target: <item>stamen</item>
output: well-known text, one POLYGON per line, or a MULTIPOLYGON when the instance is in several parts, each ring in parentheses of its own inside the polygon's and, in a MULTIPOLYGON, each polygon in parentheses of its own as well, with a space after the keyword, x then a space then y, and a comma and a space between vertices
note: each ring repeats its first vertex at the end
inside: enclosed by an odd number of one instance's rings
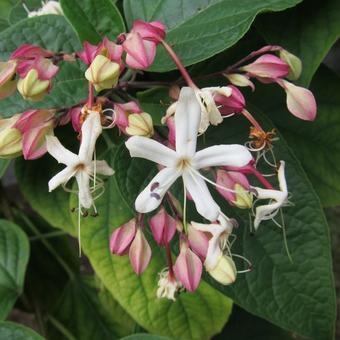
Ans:
POLYGON ((241 255, 237 254, 231 254, 232 257, 240 258, 241 259, 248 264, 248 269, 237 271, 238 274, 246 273, 252 271, 253 266, 251 262, 245 257, 241 255))
POLYGON ((79 252, 79 256, 80 258, 82 254, 81 251, 81 228, 80 224, 81 214, 81 210, 80 201, 78 198, 78 242, 79 252))
POLYGON ((187 192, 184 180, 184 177, 183 180, 183 196, 184 194, 183 201, 183 228, 186 235, 188 235, 188 230, 186 216, 187 210, 186 212, 187 204, 187 192))

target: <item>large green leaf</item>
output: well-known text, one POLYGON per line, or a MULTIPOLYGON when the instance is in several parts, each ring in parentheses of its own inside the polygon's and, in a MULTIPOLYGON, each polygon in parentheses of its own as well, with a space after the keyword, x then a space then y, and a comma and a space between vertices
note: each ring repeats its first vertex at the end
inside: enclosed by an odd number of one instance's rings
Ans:
POLYGON ((140 333, 138 334, 134 334, 123 338, 120 340, 171 340, 170 338, 161 336, 144 333, 140 333))
POLYGON ((0 338, 2 339, 13 340, 44 340, 44 338, 37 333, 31 329, 24 326, 23 325, 11 322, 0 322, 0 338))
POLYGON ((0 222, 0 320, 4 320, 12 308, 17 298, 22 292, 26 268, 29 256, 29 244, 28 239, 24 232, 15 224, 6 220, 1 219, 0 222))
MULTIPOLYGON (((78 38, 63 16, 47 15, 23 20, 0 33, 0 59, 5 61, 16 48, 25 43, 36 44, 40 46, 56 52, 74 52, 81 48, 78 38)), ((10 116, 17 112, 21 112, 29 108, 62 108, 71 106, 76 104, 87 96, 87 84, 79 63, 64 63, 60 63, 61 69, 53 81, 53 86, 50 94, 45 97, 43 101, 36 103, 23 100, 21 96, 17 93, 4 100, 0 101, 0 111, 3 116, 10 116)))
POLYGON ((81 41, 88 41, 94 44, 100 42, 105 35, 112 40, 120 33, 124 32, 125 28, 124 22, 117 8, 114 4, 112 0, 84 0, 80 2, 76 0, 61 0, 62 9, 65 15, 71 23, 78 34, 81 41))
POLYGON ((53 317, 59 321, 68 332, 72 334, 75 339, 105 339, 109 340, 118 338, 115 328, 117 326, 122 327, 121 322, 125 321, 126 323, 123 334, 130 334, 125 331, 128 329, 132 333, 135 325, 131 318, 127 317, 125 312, 114 302, 112 305, 113 297, 109 294, 106 295, 106 302, 99 299, 100 288, 92 276, 75 276, 70 281, 66 287, 53 313, 53 317), (116 306, 112 309, 105 308, 105 303, 111 306, 116 306))
POLYGON ((269 43, 282 46, 290 51, 300 57, 303 63, 303 71, 299 82, 304 85, 308 86, 315 72, 334 43, 340 36, 340 1, 336 0, 327 0, 323 1, 313 0, 309 0, 294 8, 279 14, 272 15, 272 14, 264 16, 259 19, 257 27, 269 43))
MULTIPOLYGON (((124 12, 130 27, 134 19, 142 19, 148 21, 159 20, 166 24, 168 34, 166 38, 185 65, 190 65, 208 58, 226 49, 234 44, 247 32, 251 25, 257 14, 267 11, 280 11, 293 6, 302 1, 300 0, 245 0, 233 1, 227 0, 217 1, 201 0, 197 1, 185 0, 178 1, 168 0, 124 0, 124 12)), ((164 51, 159 49, 157 57, 154 64, 149 70, 163 72, 176 68, 164 51)))
POLYGON ((338 94, 340 90, 340 78, 326 68, 322 68, 317 73, 311 85, 311 89, 316 97, 318 108, 316 121, 312 122, 308 122, 302 121, 293 116, 287 111, 285 101, 285 95, 281 88, 274 86, 257 86, 256 97, 255 101, 270 117, 280 129, 291 146, 299 158, 306 172, 317 192, 324 206, 332 206, 340 204, 340 144, 339 140, 340 128, 340 99, 338 94), (271 100, 266 100, 270 96, 271 100))

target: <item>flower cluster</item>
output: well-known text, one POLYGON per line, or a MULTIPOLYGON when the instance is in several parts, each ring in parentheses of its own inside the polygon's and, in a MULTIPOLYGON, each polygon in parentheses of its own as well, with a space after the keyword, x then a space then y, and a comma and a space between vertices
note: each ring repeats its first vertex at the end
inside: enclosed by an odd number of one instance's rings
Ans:
POLYGON ((266 131, 246 107, 246 100, 240 88, 248 86, 255 92, 254 79, 265 84, 273 83, 279 85, 286 93, 288 111, 298 118, 311 121, 316 117, 316 104, 313 94, 307 89, 295 85, 288 80, 296 80, 301 72, 301 61, 280 46, 264 46, 218 74, 228 81, 225 86, 200 88, 193 80, 171 47, 165 42, 166 30, 162 23, 136 20, 130 32, 121 34, 113 41, 105 37, 97 46, 84 41, 83 50, 70 54, 49 51, 34 45, 23 45, 13 52, 8 61, 0 63, 0 99, 8 97, 17 89, 25 100, 40 101, 53 87, 52 80, 59 70, 58 62, 74 62, 77 58, 86 65, 85 77, 89 85, 87 98, 72 107, 65 108, 31 109, 0 121, 0 158, 13 158, 23 153, 24 159, 36 159, 47 152, 59 162, 65 165, 64 169, 52 177, 48 184, 50 192, 60 186, 78 195, 79 237, 81 216, 88 216, 88 210, 93 209, 92 215, 97 216, 95 201, 103 192, 105 185, 100 176, 113 176, 114 170, 103 160, 96 160, 95 144, 105 129, 117 129, 132 157, 145 159, 157 164, 158 172, 135 200, 136 216, 114 230, 110 240, 111 253, 121 256, 128 254, 134 271, 139 275, 146 270, 152 257, 149 234, 160 248, 164 248, 167 258, 167 267, 160 272, 157 296, 174 300, 179 291, 195 291, 199 285, 204 268, 212 278, 224 285, 232 284, 240 273, 251 270, 251 262, 240 254, 233 253, 234 229, 239 225, 234 218, 225 214, 223 207, 226 203, 235 208, 248 210, 253 231, 257 230, 263 221, 270 220, 284 229, 284 221, 278 221, 277 217, 282 208, 290 204, 284 160, 275 160, 274 145, 278 138, 275 130, 266 131), (171 83, 173 103, 168 107, 162 120, 168 129, 167 138, 154 127, 152 118, 126 91, 141 71, 148 69, 155 60, 157 45, 161 45, 176 64, 186 85, 181 88, 171 83), (243 117, 250 122, 249 139, 245 144, 222 144, 199 148, 198 137, 231 116, 243 117), (75 153, 65 148, 54 134, 54 128, 70 123, 75 131, 79 144, 79 152, 75 153), (187 221, 188 206, 194 206, 202 221, 187 221), (171 191, 176 180, 180 183, 184 194, 176 198, 171 191), (77 182, 77 188, 66 186, 72 178, 77 182), (216 190, 219 200, 212 194, 209 186, 216 190), (260 172, 263 164, 269 174, 260 172), (238 259, 244 259, 246 267, 239 263, 238 259), (150 234, 146 233, 148 223, 150 234))

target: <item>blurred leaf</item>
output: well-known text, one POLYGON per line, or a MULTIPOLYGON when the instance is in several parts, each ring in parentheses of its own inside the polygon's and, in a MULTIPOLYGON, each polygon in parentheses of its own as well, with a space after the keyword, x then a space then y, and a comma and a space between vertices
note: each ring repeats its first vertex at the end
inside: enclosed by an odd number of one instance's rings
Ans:
MULTIPOLYGON (((4 320, 12 308, 17 298, 22 292, 24 281, 25 273, 29 256, 29 243, 26 235, 18 226, 13 223, 3 219, 0 219, 0 320, 4 320)), ((2 334, 0 330, 0 335, 2 334)))
MULTIPOLYGON (((250 1, 246 0, 232 1, 226 0, 220 1, 198 0, 200 1, 183 0, 179 1, 167 0, 124 0, 124 12, 130 28, 134 19, 141 19, 147 21, 160 20, 167 26, 167 41, 172 46, 185 66, 193 64, 208 58, 222 51, 235 44, 249 29, 254 19, 259 13, 267 11, 280 11, 293 6, 302 1, 300 0, 254 0, 250 1)), ((149 70, 152 71, 164 72, 176 68, 168 56, 162 49, 158 49, 156 61, 149 70)))
POLYGON ((42 336, 35 332, 31 329, 23 326, 19 324, 11 322, 0 322, 0 338, 5 340, 44 340, 42 336))
POLYGON ((125 31, 125 27, 123 19, 113 1, 109 0, 84 0, 80 2, 76 0, 61 0, 62 10, 78 34, 81 41, 88 41, 94 44, 98 43, 106 36, 113 41, 117 35, 125 31))
POLYGON ((298 83, 308 86, 311 81, 314 74, 330 49, 337 39, 340 38, 340 1, 336 0, 326 0, 322 1, 314 0, 309 0, 302 3, 294 8, 278 14, 269 14, 261 17, 257 22, 257 27, 269 43, 281 46, 298 56, 303 61, 303 71, 298 83))
POLYGON ((24 6, 25 5, 29 11, 33 11, 37 10, 42 7, 42 1, 40 0, 20 0, 15 2, 17 3, 15 4, 10 12, 9 17, 9 21, 11 25, 13 25, 25 19, 27 19, 28 15, 28 14, 24 6))
POLYGON ((123 338, 120 340, 171 340, 170 338, 161 336, 144 333, 140 333, 138 334, 134 334, 123 338))
POLYGON ((9 165, 10 164, 10 160, 4 159, 0 159, 0 179, 4 176, 9 165))

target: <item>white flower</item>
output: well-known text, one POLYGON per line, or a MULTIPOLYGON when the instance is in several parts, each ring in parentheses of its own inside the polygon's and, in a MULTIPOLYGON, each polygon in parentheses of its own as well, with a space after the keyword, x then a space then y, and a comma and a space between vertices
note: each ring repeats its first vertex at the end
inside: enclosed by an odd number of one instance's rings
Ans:
POLYGON ((268 199, 270 200, 267 205, 263 205, 256 207, 256 210, 254 222, 254 226, 255 230, 258 228, 261 221, 273 219, 276 215, 281 207, 288 204, 288 190, 285 175, 285 162, 281 160, 280 165, 278 172, 278 176, 279 186, 280 190, 276 190, 264 189, 258 187, 254 187, 256 193, 257 199, 268 199))
POLYGON ((78 185, 79 202, 81 206, 87 209, 91 207, 93 203, 93 199, 91 193, 95 191, 95 186, 90 189, 90 180, 96 181, 95 175, 99 174, 108 176, 113 175, 113 171, 105 161, 93 161, 96 140, 102 131, 100 116, 97 111, 89 111, 89 114, 82 126, 81 130, 82 140, 80 146, 78 155, 66 149, 55 136, 46 136, 47 146, 47 150, 58 162, 66 165, 66 167, 51 179, 48 184, 49 186, 49 192, 61 185, 65 185, 72 177, 75 177, 78 185))
POLYGON ((166 269, 159 273, 160 277, 159 281, 158 282, 158 288, 156 294, 158 299, 159 298, 165 298, 170 299, 174 301, 176 300, 175 296, 178 291, 184 288, 183 287, 183 286, 175 277, 171 278, 167 269, 166 269))
POLYGON ((28 17, 32 17, 50 14, 61 15, 63 15, 63 12, 60 3, 52 0, 53 1, 48 1, 46 2, 42 1, 42 7, 36 11, 29 11, 25 4, 23 4, 24 7, 28 14, 28 17))
POLYGON ((249 163, 252 159, 250 152, 242 145, 217 145, 209 147, 200 151, 196 152, 196 146, 198 130, 201 119, 201 109, 194 92, 191 88, 184 87, 181 91, 175 114, 176 146, 176 151, 173 150, 154 140, 145 137, 135 136, 131 137, 126 143, 132 157, 138 157, 147 159, 159 164, 164 167, 152 180, 148 186, 140 193, 136 200, 135 205, 136 210, 141 213, 145 213, 150 212, 159 206, 165 194, 178 177, 182 177, 184 186, 191 196, 195 203, 197 211, 204 217, 211 221, 216 221, 220 213, 220 209, 213 199, 202 176, 198 170, 203 168, 217 166, 234 166, 239 167, 244 166, 249 163))

